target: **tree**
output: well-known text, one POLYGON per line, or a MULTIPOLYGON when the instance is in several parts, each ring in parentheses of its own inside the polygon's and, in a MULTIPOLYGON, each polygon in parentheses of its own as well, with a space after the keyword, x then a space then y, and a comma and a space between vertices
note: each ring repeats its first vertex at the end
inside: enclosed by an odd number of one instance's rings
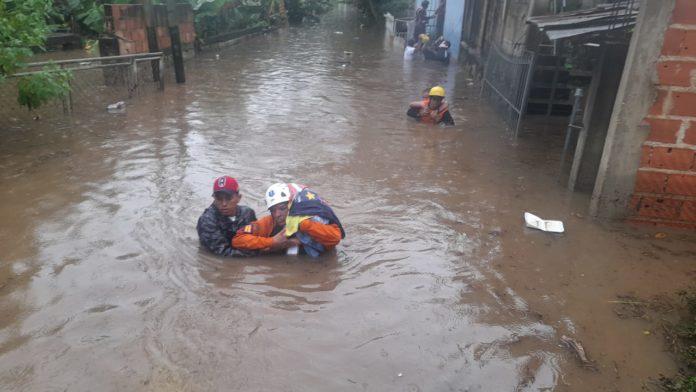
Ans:
MULTIPOLYGON (((99 0, 54 0, 53 4, 54 14, 57 23, 67 23, 73 32, 85 35, 94 36, 104 31, 104 10, 99 0)), ((109 0, 108 3, 118 3, 120 2, 109 0)))
MULTIPOLYGON (((49 30, 47 19, 52 11, 52 0, 0 0, 0 83, 4 83, 7 77, 13 75, 26 66, 25 60, 33 55, 33 48, 42 48, 49 30)), ((68 71, 61 70, 56 67, 50 67, 45 70, 32 75, 24 76, 18 82, 19 95, 18 103, 31 109, 36 108, 52 99, 64 97, 69 93, 69 80, 71 76, 68 71)))
POLYGON ((320 16, 329 10, 333 4, 331 0, 286 0, 285 2, 287 10, 288 19, 290 23, 298 24, 305 20, 316 22, 320 16))
POLYGON ((364 14, 374 20, 381 19, 384 14, 388 12, 397 17, 404 16, 412 7, 415 1, 411 0, 358 0, 358 6, 364 14))

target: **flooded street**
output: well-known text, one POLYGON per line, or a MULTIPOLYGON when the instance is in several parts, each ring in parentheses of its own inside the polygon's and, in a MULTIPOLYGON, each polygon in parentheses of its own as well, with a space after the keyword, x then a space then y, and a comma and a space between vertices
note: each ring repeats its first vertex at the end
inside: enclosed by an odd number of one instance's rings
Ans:
POLYGON ((0 127, 0 380, 3 391, 478 391, 555 390, 637 391, 651 378, 677 370, 657 330, 643 319, 617 319, 610 301, 625 293, 643 298, 674 293, 696 279, 696 237, 668 231, 667 239, 654 239, 655 228, 600 224, 585 217, 589 196, 567 193, 555 180, 562 139, 539 130, 511 146, 503 124, 467 82, 462 66, 403 62, 401 51, 373 30, 362 30, 350 7, 335 10, 320 26, 280 30, 218 51, 210 50, 187 63, 187 84, 168 84, 164 93, 148 92, 128 101, 126 113, 86 112, 0 127), (212 179, 226 173, 239 179, 244 204, 264 216, 263 190, 276 181, 306 183, 332 204, 348 235, 335 252, 316 261, 305 257, 269 256, 245 259, 219 258, 199 248, 195 226, 198 216, 210 204, 212 179), (438 82, 446 86, 456 127, 438 128, 414 123, 405 116, 406 107, 425 88, 438 82), (554 235, 523 228, 523 211, 566 222, 566 235, 554 235), (581 341, 598 370, 585 369, 560 340, 565 335, 581 341), (345 50, 354 52, 352 64, 344 66, 340 61, 345 50))

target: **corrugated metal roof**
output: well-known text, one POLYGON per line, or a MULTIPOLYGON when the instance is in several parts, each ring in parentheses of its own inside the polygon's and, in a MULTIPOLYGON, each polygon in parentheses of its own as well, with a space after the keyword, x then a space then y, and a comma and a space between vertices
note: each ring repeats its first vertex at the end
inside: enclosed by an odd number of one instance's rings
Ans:
POLYGON ((639 13, 638 6, 633 4, 634 2, 629 1, 625 2, 608 4, 603 4, 591 9, 572 12, 563 13, 555 15, 547 15, 532 17, 528 18, 527 22, 538 27, 540 30, 545 32, 549 39, 554 40, 598 32, 620 29, 635 25, 636 19, 639 13))
POLYGON ((603 25, 570 29, 555 30, 545 31, 550 40, 554 40, 582 35, 592 33, 594 32, 607 31, 625 27, 624 25, 618 26, 607 24, 603 25))

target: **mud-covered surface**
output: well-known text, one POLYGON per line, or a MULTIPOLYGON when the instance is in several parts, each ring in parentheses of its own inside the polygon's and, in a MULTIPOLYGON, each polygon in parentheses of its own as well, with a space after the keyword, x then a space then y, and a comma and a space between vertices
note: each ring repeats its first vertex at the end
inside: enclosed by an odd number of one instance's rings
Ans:
POLYGON ((670 295, 696 279, 695 236, 668 231, 666 238, 655 239, 656 229, 593 222, 586 217, 587 195, 569 194, 555 181, 561 138, 550 132, 534 131, 512 147, 500 120, 478 97, 458 67, 402 62, 400 51, 372 31, 360 30, 349 9, 340 9, 321 26, 275 32, 214 53, 208 52, 187 64, 187 84, 168 84, 165 93, 149 92, 129 101, 125 114, 91 112, 3 124, 0 147, 0 381, 3 390, 308 391, 346 390, 467 391, 557 390, 635 391, 660 373, 672 374, 676 367, 657 330, 647 335, 655 320, 619 316, 620 300, 670 295), (348 233, 337 252, 315 261, 300 257, 217 258, 199 249, 195 228, 197 217, 210 202, 212 180, 223 173, 239 178, 245 203, 263 215, 262 191, 272 182, 293 181, 309 184, 333 205, 348 233), (443 83, 448 89, 457 127, 434 128, 407 121, 405 106, 433 83, 443 83), (567 234, 555 235, 523 228, 523 211, 565 221, 567 234), (561 337, 579 341, 595 369, 583 365, 561 337), (350 66, 339 62, 345 49, 355 52, 350 66))

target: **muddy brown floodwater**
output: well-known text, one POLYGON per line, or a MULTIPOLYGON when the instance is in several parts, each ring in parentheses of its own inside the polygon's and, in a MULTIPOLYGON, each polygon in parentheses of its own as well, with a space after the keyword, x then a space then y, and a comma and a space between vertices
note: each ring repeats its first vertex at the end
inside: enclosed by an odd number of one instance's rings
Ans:
POLYGON ((651 377, 676 371, 657 331, 646 336, 646 320, 618 320, 609 301, 627 293, 642 297, 675 292, 696 278, 696 247, 692 235, 669 232, 666 239, 653 239, 656 229, 600 224, 584 217, 588 196, 566 193, 554 178, 561 139, 537 126, 514 147, 509 143, 502 123, 469 86, 460 67, 402 63, 401 51, 373 31, 361 29, 351 9, 343 7, 330 14, 322 25, 278 31, 220 51, 219 61, 212 50, 189 62, 186 85, 168 84, 165 93, 150 92, 130 101, 124 114, 76 110, 76 114, 13 124, 2 129, 0 149, 0 384, 3 390, 34 391, 511 391, 515 390, 636 391, 651 377), (334 205, 348 232, 336 253, 315 261, 300 257, 217 258, 199 248, 194 224, 209 202, 212 179, 222 173, 236 176, 241 184, 244 202, 263 215, 262 190, 275 181, 306 182, 334 205), (414 124, 404 116, 406 104, 432 83, 443 83, 449 92, 457 127, 436 128, 414 124), (523 211, 566 221, 566 235, 552 235, 523 228, 523 211), (598 371, 582 368, 572 353, 560 344, 563 334, 581 341, 598 371), (353 63, 344 67, 338 62, 344 50, 354 51, 353 63))

